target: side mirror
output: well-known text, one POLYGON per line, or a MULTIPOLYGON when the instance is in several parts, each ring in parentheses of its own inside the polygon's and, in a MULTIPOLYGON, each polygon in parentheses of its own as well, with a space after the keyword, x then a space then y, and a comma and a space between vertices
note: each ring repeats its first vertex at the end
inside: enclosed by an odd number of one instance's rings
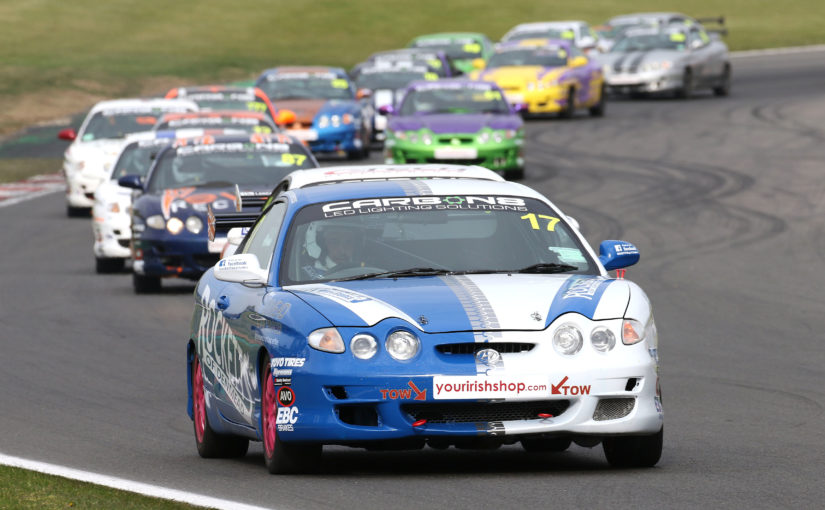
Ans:
POLYGON ((118 185, 122 187, 140 190, 144 189, 141 177, 139 175, 132 174, 123 176, 118 179, 118 185))
POLYGON ((511 105, 511 110, 513 113, 520 114, 526 114, 528 111, 528 105, 524 103, 517 103, 519 104, 515 104, 511 105))
POLYGON ((577 56, 570 60, 570 64, 569 62, 570 67, 579 67, 587 65, 589 61, 588 61, 587 57, 581 56, 577 56))
POLYGON ((630 266, 638 262, 640 255, 638 249, 632 244, 627 242, 616 240, 605 240, 600 243, 599 250, 599 260, 607 271, 618 269, 630 266))
POLYGON ((248 253, 242 253, 229 256, 220 260, 214 267, 214 275, 218 280, 228 282, 239 283, 250 286, 265 286, 267 283, 268 275, 266 271, 260 267, 258 259, 256 255, 248 253))
POLYGON ((72 128, 66 128, 59 131, 57 137, 62 140, 73 141, 77 138, 77 132, 72 128))
POLYGON ((391 105, 385 105, 378 108, 379 113, 386 116, 389 115, 393 115, 395 114, 395 110, 393 106, 391 105))
POLYGON ((486 61, 481 58, 477 58, 472 60, 472 65, 474 69, 478 70, 482 70, 486 68, 486 61))
POLYGON ((275 121, 276 125, 281 126, 291 124, 296 121, 297 117, 294 111, 286 109, 279 109, 275 117, 275 121))
POLYGON ((372 91, 369 89, 363 88, 356 90, 356 99, 361 100, 359 99, 364 99, 368 98, 372 96, 372 91))

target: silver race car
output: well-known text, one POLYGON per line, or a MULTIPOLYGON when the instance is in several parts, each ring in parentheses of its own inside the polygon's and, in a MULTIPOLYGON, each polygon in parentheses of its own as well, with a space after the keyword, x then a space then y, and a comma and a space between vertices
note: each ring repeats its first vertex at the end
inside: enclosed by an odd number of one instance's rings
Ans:
POLYGON ((731 67, 727 46, 714 32, 710 35, 700 24, 660 28, 652 27, 628 30, 609 52, 600 57, 608 90, 611 94, 645 94, 674 93, 679 97, 688 98, 697 90, 710 88, 717 97, 729 95, 731 79, 731 67))

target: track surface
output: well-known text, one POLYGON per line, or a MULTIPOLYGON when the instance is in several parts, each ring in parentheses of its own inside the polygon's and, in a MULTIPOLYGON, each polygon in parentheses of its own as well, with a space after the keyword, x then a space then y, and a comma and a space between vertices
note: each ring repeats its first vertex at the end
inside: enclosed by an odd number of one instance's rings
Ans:
POLYGON ((659 327, 666 428, 664 457, 654 470, 610 471, 599 448, 573 447, 564 454, 528 455, 515 445, 487 453, 461 450, 376 453, 339 447, 325 448, 323 469, 319 475, 272 477, 265 471, 259 442, 243 460, 202 460, 196 454, 191 423, 186 414, 184 346, 192 307, 191 282, 172 282, 157 297, 134 296, 129 275, 94 275, 90 221, 66 219, 63 195, 56 194, 0 209, 0 452, 243 502, 281 508, 453 508, 606 507, 627 508, 694 507, 735 508, 820 507, 825 496, 822 477, 825 454, 823 415, 825 375, 825 271, 825 128, 825 52, 735 59, 733 96, 721 99, 706 95, 689 100, 617 100, 609 103, 605 119, 545 120, 529 122, 527 184, 542 191, 578 220, 591 244, 618 237, 638 244, 643 260, 627 273, 651 295, 659 327))

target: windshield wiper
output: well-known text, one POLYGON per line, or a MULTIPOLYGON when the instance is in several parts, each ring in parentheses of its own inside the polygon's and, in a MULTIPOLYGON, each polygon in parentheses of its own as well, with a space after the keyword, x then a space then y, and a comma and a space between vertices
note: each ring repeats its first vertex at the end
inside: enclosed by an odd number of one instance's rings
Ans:
POLYGON ((544 273, 549 274, 558 273, 562 273, 579 269, 578 267, 573 265, 553 263, 538 263, 513 271, 515 273, 544 273))
POLYGON ((335 279, 332 281, 347 281, 377 278, 391 278, 415 276, 432 276, 452 274, 452 271, 445 269, 440 269, 425 267, 417 267, 400 270, 370 273, 348 277, 335 279))

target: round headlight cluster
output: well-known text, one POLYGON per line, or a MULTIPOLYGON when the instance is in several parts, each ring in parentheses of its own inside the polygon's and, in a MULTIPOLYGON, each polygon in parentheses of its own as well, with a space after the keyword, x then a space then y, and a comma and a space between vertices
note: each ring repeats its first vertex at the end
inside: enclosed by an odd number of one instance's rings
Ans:
POLYGON ((154 229, 162 230, 166 227, 166 223, 162 215, 154 215, 146 218, 146 225, 154 229))
POLYGON ((608 327, 601 326, 594 329, 591 333, 590 337, 591 343, 595 350, 602 352, 609 352, 615 345, 616 339, 614 334, 608 327))
POLYGON ((358 334, 353 337, 350 343, 350 349, 355 357, 361 359, 370 359, 377 353, 378 347, 377 341, 373 336, 366 334, 358 334))
POLYGON ((488 143, 491 137, 490 132, 486 131, 482 131, 477 137, 477 142, 480 143, 488 143))
POLYGON ((189 216, 185 222, 185 226, 188 231, 194 234, 199 234, 203 229, 203 221, 199 217, 195 216, 189 216))
POLYGON ((431 145, 433 141, 432 136, 428 133, 422 133, 421 137, 421 141, 425 144, 427 145, 431 145))
POLYGON ((330 122, 329 116, 323 115, 318 118, 317 126, 322 129, 328 127, 330 122))
POLYGON ((388 352, 394 359, 403 361, 408 360, 415 356, 418 352, 420 348, 420 343, 417 337, 409 331, 400 330, 392 333, 388 336, 385 345, 388 352))
POLYGON ((583 337, 581 331, 573 324, 569 323, 562 325, 556 329, 553 339, 553 345, 556 351, 565 355, 571 355, 576 353, 581 349, 583 342, 583 337))
POLYGON ((180 233, 184 227, 183 221, 176 217, 172 217, 167 221, 166 228, 171 234, 176 235, 180 233))

